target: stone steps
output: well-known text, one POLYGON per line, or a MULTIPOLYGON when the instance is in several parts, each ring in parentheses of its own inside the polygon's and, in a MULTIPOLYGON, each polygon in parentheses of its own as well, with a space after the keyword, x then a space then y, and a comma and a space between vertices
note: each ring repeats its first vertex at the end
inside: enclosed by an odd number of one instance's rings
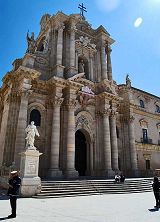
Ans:
POLYGON ((147 192, 153 191, 152 190, 151 179, 133 179, 131 180, 127 180, 123 183, 114 183, 113 180, 83 180, 63 181, 42 181, 42 189, 41 193, 36 196, 33 197, 35 198, 52 198, 65 197, 69 197, 91 195, 112 194, 134 193, 147 192))

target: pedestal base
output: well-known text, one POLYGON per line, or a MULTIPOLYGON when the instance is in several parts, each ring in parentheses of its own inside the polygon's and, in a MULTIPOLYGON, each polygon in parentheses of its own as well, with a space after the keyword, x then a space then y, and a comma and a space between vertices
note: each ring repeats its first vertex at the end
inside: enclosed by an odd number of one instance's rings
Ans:
POLYGON ((64 75, 64 66, 60 65, 57 64, 53 69, 53 72, 54 76, 61 77, 63 78, 64 77, 63 73, 64 75))
POLYGON ((139 170, 133 170, 131 171, 132 177, 139 177, 140 175, 140 174, 139 170))
POLYGON ((75 75, 76 74, 78 74, 78 70, 74 67, 69 67, 66 71, 66 77, 69 78, 75 75))
POLYGON ((58 169, 49 169, 48 173, 48 177, 51 178, 62 178, 62 171, 61 171, 58 169))
POLYGON ((103 170, 103 176, 105 176, 107 178, 114 178, 115 174, 115 172, 111 169, 107 170, 103 170))
POLYGON ((21 185, 21 196, 24 197, 31 197, 41 192, 41 181, 40 177, 33 177, 31 178, 22 178, 21 185))
POLYGON ((74 170, 67 170, 64 172, 64 176, 67 178, 78 178, 78 174, 79 175, 77 171, 73 169, 74 170))

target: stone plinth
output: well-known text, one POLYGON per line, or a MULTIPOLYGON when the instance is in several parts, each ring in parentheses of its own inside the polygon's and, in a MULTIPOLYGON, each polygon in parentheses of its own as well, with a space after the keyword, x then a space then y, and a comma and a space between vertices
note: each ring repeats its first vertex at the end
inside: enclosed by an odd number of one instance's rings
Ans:
POLYGON ((39 155, 43 154, 36 150, 30 150, 28 149, 24 152, 20 153, 21 157, 20 172, 22 180, 21 185, 21 196, 26 197, 30 197, 39 193, 40 193, 41 189, 41 180, 39 176, 38 178, 39 159, 39 155))
POLYGON ((35 59, 35 55, 28 53, 27 52, 23 59, 22 65, 29 68, 33 68, 34 66, 35 59))

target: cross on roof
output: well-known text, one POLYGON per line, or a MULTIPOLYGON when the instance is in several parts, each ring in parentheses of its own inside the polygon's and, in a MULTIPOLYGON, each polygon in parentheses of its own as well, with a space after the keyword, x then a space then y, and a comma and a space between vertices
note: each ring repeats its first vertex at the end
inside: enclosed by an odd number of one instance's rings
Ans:
POLYGON ((86 7, 83 6, 83 2, 80 6, 80 3, 78 8, 80 9, 80 14, 83 18, 84 16, 84 12, 87 12, 86 7))

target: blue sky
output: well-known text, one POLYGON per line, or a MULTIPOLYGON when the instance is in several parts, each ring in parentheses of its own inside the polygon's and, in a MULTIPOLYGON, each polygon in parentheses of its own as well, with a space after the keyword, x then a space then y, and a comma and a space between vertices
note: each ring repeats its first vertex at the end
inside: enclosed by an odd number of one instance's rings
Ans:
POLYGON ((134 87, 141 89, 155 95, 160 96, 159 80, 160 72, 160 30, 159 26, 160 22, 160 0, 85 0, 81 1, 77 0, 0 0, 0 25, 1 29, 0 42, 0 80, 4 76, 6 72, 12 69, 12 63, 14 59, 23 57, 27 46, 26 37, 26 33, 29 29, 30 32, 34 31, 36 36, 38 35, 40 28, 39 23, 42 15, 46 13, 53 15, 58 11, 62 11, 66 14, 79 13, 78 4, 84 3, 84 4, 87 9, 85 16, 88 22, 95 28, 102 24, 116 41, 112 47, 112 57, 113 77, 117 84, 121 84, 125 82, 125 76, 128 73, 134 87), (133 26, 137 18, 141 18, 142 23, 137 27, 133 26))

